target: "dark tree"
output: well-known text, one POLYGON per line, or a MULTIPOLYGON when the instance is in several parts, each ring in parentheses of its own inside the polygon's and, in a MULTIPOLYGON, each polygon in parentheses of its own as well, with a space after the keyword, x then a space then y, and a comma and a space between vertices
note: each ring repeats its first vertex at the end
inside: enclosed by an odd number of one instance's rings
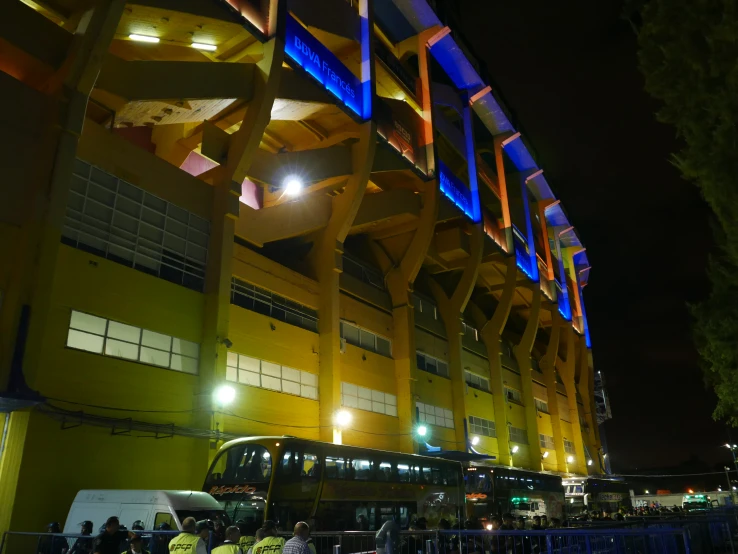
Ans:
MULTIPOLYGON (((706 381, 714 388, 719 400, 712 417, 725 420, 738 427, 738 0, 650 0, 638 9, 639 66, 645 78, 647 92, 663 103, 656 117, 662 122, 672 125, 683 142, 681 150, 673 154, 673 162, 685 178, 695 183, 716 216, 716 238, 720 249, 712 256, 708 272, 713 288, 705 301, 692 307, 695 339, 702 358, 706 381)), ((687 220, 681 227, 688 233, 689 224, 687 220)), ((668 209, 668 198, 664 198, 664 209, 668 209)))

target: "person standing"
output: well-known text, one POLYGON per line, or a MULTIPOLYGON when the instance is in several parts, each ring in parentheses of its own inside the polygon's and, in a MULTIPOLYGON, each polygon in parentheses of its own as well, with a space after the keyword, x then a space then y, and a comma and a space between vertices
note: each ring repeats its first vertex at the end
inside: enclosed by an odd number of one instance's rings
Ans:
POLYGON ((93 527, 93 522, 88 520, 87 520, 80 523, 80 534, 84 535, 84 538, 78 538, 67 554, 89 554, 92 552, 93 542, 91 535, 93 527))
POLYGON ((117 516, 111 516, 106 521, 104 531, 97 536, 94 541, 92 550, 93 554, 121 554, 121 544, 128 538, 132 538, 136 534, 125 530, 121 530, 120 522, 117 516))
POLYGON ((225 531, 225 540, 223 544, 213 549, 212 554, 244 554, 239 544, 240 536, 240 529, 236 526, 229 526, 225 531))
POLYGON ((150 554, 149 550, 147 550, 143 544, 143 540, 141 536, 136 535, 129 539, 129 544, 127 549, 120 554, 150 554))
POLYGON ((301 521, 294 526, 293 537, 286 542, 282 550, 282 554, 311 554, 311 551, 308 542, 310 531, 309 525, 305 522, 301 521))
POLYGON ((198 522, 192 517, 187 517, 182 523, 182 532, 169 542, 169 551, 173 553, 182 554, 207 554, 207 544, 209 540, 210 531, 208 522, 204 520, 198 522))
POLYGON ((283 538, 277 536, 278 532, 276 524, 270 520, 266 520, 261 529, 264 535, 264 539, 254 545, 251 550, 253 554, 282 554, 282 550, 284 546, 285 542, 283 538))

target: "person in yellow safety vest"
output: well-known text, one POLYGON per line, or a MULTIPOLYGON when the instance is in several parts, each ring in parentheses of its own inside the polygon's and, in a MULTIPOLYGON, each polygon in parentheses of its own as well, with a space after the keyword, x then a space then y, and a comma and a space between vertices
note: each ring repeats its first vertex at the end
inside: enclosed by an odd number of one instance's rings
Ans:
POLYGON ((193 517, 187 517, 182 523, 182 532, 169 542, 169 552, 173 554, 207 554, 207 545, 209 540, 210 532, 209 523, 204 520, 197 523, 193 517))
POLYGON ((212 554, 243 554, 243 552, 239 545, 240 531, 237 526, 231 526, 226 529, 225 535, 226 539, 223 544, 212 550, 212 554))
MULTIPOLYGON (((244 553, 245 554, 253 554, 253 546, 258 543, 262 541, 266 536, 264 531, 262 528, 258 528, 255 533, 254 541, 244 553)), ((243 551, 243 545, 242 548, 243 551)), ((242 539, 243 541, 243 536, 242 539)))
POLYGON ((282 554, 282 550, 284 546, 285 542, 284 538, 278 537, 276 524, 272 521, 266 520, 261 529, 266 537, 251 548, 252 554, 282 554))
POLYGON ((260 528, 257 530, 257 524, 252 521, 247 523, 245 520, 240 520, 235 523, 239 527, 240 535, 239 544, 243 553, 244 554, 248 553, 252 546, 264 538, 264 536, 259 534, 260 528))

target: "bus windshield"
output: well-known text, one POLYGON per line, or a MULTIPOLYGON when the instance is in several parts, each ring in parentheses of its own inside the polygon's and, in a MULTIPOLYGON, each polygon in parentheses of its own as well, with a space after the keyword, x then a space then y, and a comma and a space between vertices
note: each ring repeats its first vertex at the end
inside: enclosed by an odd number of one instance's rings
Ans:
POLYGON ((232 485, 251 483, 268 483, 271 475, 272 467, 271 457, 267 449, 263 446, 251 443, 236 445, 226 450, 219 455, 207 477, 206 484, 210 486, 225 483, 232 485))

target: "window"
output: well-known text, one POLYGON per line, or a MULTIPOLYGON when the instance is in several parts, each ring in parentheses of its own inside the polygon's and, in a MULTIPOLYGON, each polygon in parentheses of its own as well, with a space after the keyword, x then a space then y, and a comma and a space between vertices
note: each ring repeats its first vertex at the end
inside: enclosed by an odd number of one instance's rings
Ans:
POLYGON ((345 382, 341 382, 342 402, 342 406, 364 410, 387 415, 397 417, 397 399, 395 395, 374 390, 345 382))
POLYGON ((528 440, 527 433, 525 429, 516 428, 511 426, 509 429, 510 431, 510 441, 521 444, 528 444, 528 440))
POLYGON ((414 309, 419 313, 421 313, 436 320, 438 319, 437 310, 435 303, 425 298, 421 297, 416 294, 413 294, 413 301, 414 309))
POLYGON ((316 478, 320 477, 320 464, 319 457, 314 453, 305 452, 302 457, 302 461, 301 476, 304 478, 316 478))
POLYGON ((384 277, 381 271, 351 256, 343 254, 343 272, 354 277, 381 290, 386 290, 384 281, 384 277))
POLYGON ((374 352, 383 356, 391 358, 391 340, 341 320, 341 338, 345 339, 347 343, 369 351, 374 352))
POLYGON ((327 478, 337 478, 341 479, 345 478, 345 462, 344 458, 340 457, 326 456, 326 460, 325 469, 327 478))
POLYGON ((351 459, 351 475, 354 480, 370 480, 373 476, 374 461, 366 459, 351 459))
POLYGON ((566 439, 564 439, 564 449, 567 454, 575 454, 575 450, 574 443, 566 439))
POLYGON ((285 298, 269 291, 236 278, 232 276, 231 291, 231 303, 248 310, 253 311, 310 331, 318 333, 318 312, 308 307, 285 298))
POLYGON ((258 444, 248 443, 241 445, 237 445, 224 451, 216 462, 216 466, 225 458, 224 467, 220 481, 230 484, 234 484, 258 482, 268 482, 271 474, 271 456, 266 448, 258 444))
POLYGON ((469 421, 470 429, 472 434, 480 435, 490 437, 496 437, 496 433, 495 422, 474 416, 469 416, 469 421))
POLYGON ((453 429, 454 427, 453 415, 452 411, 442 408, 419 402, 417 402, 416 407, 418 411, 418 421, 434 425, 453 429))
POLYGON ((478 334, 478 330, 474 327, 470 325, 465 322, 462 322, 462 334, 467 337, 477 342, 479 341, 478 334))
POLYGON ((449 371, 448 364, 440 359, 418 351, 416 353, 417 365, 418 369, 444 377, 449 377, 449 371))
POLYGON ((246 385, 262 388, 315 400, 318 400, 318 375, 285 366, 235 353, 229 351, 227 357, 226 380, 246 385))
POLYGON ((62 242, 69 245, 166 280, 202 292, 204 282, 210 226, 208 221, 82 161, 77 158, 71 180, 70 192, 62 234, 62 242))
POLYGON ((159 512, 155 514, 154 529, 159 529, 159 526, 164 523, 167 523, 171 529, 176 528, 173 517, 170 513, 166 512, 159 512))
POLYGON ((540 446, 542 448, 551 449, 555 449, 555 446, 553 437, 543 434, 539 434, 540 446))
POLYGON ((480 376, 474 373, 465 370, 465 379, 467 384, 473 388, 488 392, 490 391, 489 379, 480 376))
POLYGON ((537 411, 548 414, 549 412, 548 408, 548 404, 547 402, 537 398, 534 399, 534 400, 537 411))
POLYGON ((67 347, 170 369, 192 374, 198 374, 199 344, 181 339, 73 310, 71 316, 67 340, 67 347))
POLYGON ((507 400, 516 403, 523 405, 520 391, 505 386, 505 393, 507 400))

